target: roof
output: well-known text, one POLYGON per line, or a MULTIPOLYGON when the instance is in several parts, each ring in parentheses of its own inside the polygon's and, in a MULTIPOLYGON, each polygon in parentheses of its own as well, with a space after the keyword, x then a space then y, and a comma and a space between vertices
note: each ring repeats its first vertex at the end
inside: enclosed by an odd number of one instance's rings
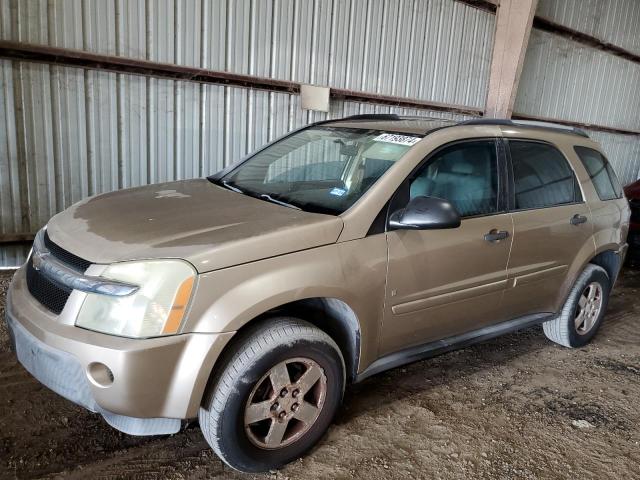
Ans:
POLYGON ((364 114, 320 122, 324 125, 356 128, 360 128, 418 134, 426 134, 442 128, 458 126, 488 125, 505 126, 512 126, 522 128, 541 130, 546 130, 589 138, 587 134, 582 130, 569 126, 545 122, 519 120, 503 119, 479 118, 460 122, 446 119, 429 117, 405 117, 392 114, 364 114))

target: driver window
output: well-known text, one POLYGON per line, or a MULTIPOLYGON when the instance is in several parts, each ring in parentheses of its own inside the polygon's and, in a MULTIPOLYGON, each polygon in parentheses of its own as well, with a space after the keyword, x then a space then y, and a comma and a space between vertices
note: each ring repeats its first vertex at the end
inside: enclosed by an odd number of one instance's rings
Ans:
POLYGON ((498 172, 496 146, 493 140, 466 142, 448 147, 440 151, 419 170, 410 185, 410 192, 411 198, 418 196, 428 196, 441 198, 449 201, 456 209, 461 217, 492 214, 498 211, 498 172))

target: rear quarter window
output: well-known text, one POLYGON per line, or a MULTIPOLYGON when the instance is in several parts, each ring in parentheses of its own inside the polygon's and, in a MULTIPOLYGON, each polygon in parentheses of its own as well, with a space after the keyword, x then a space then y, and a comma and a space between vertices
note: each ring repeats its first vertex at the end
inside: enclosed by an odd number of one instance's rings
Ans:
POLYGON ((615 173, 607 160, 601 153, 594 149, 582 146, 574 146, 574 149, 588 173, 599 198, 603 201, 622 198, 623 191, 615 173))

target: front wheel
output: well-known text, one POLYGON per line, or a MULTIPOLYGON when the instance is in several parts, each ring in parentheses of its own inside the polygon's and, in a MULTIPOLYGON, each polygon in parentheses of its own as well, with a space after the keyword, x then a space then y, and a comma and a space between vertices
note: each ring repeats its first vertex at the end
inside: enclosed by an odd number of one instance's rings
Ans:
POLYGON ((561 311, 557 317, 543 324, 544 333, 550 340, 567 347, 581 347, 587 344, 593 338, 601 324, 607 307, 611 286, 611 282, 605 270, 597 265, 589 264, 577 279, 561 311))
POLYGON ((278 468, 300 457, 320 439, 329 426, 342 399, 345 383, 345 367, 339 348, 327 334, 307 322, 292 318, 272 318, 249 330, 236 346, 231 356, 227 356, 228 362, 214 378, 199 413, 199 422, 206 440, 220 458, 231 467, 242 472, 262 472, 278 468))

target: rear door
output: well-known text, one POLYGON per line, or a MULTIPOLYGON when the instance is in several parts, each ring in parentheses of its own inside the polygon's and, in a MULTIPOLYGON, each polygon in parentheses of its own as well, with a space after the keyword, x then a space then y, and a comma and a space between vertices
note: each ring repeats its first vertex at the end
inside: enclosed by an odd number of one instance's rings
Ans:
POLYGON ((411 197, 422 195, 448 199, 462 216, 461 226, 454 229, 430 230, 397 230, 387 232, 389 256, 385 313, 381 338, 381 355, 410 346, 421 344, 477 329, 503 319, 501 301, 506 282, 506 270, 512 235, 512 222, 502 195, 506 182, 504 162, 498 160, 498 142, 494 139, 458 142, 433 153, 419 169, 407 180, 394 197, 392 209, 403 208, 411 197))
POLYGON ((505 294, 504 308, 510 318, 536 313, 555 312, 562 300, 563 285, 570 267, 578 252, 591 238, 593 230, 591 211, 585 201, 572 167, 560 150, 548 143, 539 141, 510 139, 505 141, 511 168, 511 187, 510 204, 514 226, 514 238, 508 268, 509 287, 505 294))

